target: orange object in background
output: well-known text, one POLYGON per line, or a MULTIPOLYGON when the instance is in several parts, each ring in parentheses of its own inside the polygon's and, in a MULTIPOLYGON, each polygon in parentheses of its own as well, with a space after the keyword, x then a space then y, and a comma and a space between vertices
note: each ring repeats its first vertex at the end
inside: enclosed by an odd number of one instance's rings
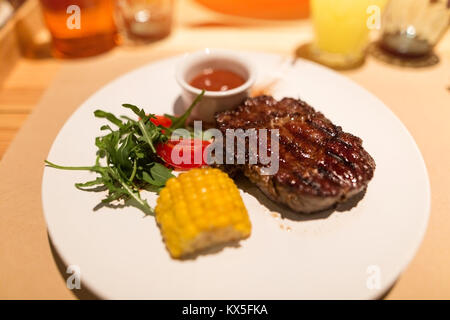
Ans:
POLYGON ((294 19, 305 18, 309 16, 309 0, 195 0, 199 3, 211 9, 222 13, 245 17, 265 19, 294 19))
POLYGON ((65 58, 72 58, 92 56, 98 54, 108 51, 116 45, 116 28, 114 19, 115 7, 115 0, 40 0, 46 24, 52 35, 53 41, 53 51, 55 56, 65 58))

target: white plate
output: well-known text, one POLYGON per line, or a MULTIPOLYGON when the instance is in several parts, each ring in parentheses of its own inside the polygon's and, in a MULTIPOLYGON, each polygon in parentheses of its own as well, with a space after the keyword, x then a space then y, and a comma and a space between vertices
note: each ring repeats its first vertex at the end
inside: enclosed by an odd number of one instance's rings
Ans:
MULTIPOLYGON (((416 144, 404 126, 384 104, 370 93, 340 75, 312 63, 300 60, 295 65, 284 70, 282 80, 276 88, 274 96, 280 98, 285 96, 300 97, 322 112, 335 123, 364 140, 364 146, 376 161, 377 167, 364 198, 352 210, 317 216, 280 219, 271 214, 274 209, 282 212, 253 188, 241 192, 253 225, 252 236, 238 248, 228 247, 218 253, 201 256, 195 260, 179 261, 170 258, 153 217, 146 217, 135 207, 93 210, 105 194, 78 191, 73 184, 92 178, 94 174, 45 168, 42 189, 43 207, 50 237, 56 249, 66 264, 79 266, 81 271, 81 283, 102 298, 175 299, 257 299, 376 298, 388 289, 412 259, 422 239, 427 226, 430 204, 430 191, 426 168, 416 144)), ((119 114, 131 114, 119 106, 123 103, 136 104, 155 114, 172 113, 180 92, 174 77, 174 69, 179 56, 145 66, 121 77, 106 86, 88 99, 70 118, 59 133, 48 156, 49 161, 66 165, 91 165, 95 157, 94 137, 100 134, 99 127, 106 121, 94 118, 93 111, 99 108, 119 114)), ((256 53, 240 53, 253 61, 261 78, 279 72, 283 61, 280 56, 256 53)), ((149 193, 144 195, 151 205, 155 203, 156 195, 149 193)))

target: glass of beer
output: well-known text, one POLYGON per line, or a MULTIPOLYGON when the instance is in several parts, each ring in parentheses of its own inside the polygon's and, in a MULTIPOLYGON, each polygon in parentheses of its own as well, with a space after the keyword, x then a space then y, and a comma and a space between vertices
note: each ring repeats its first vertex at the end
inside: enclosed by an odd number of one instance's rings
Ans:
POLYGON ((386 0, 311 0, 311 6, 315 35, 315 40, 312 46, 311 53, 313 59, 325 65, 339 69, 351 68, 360 64, 364 59, 365 49, 369 40, 369 33, 371 29, 378 29, 381 22, 381 9, 384 7, 386 0))
POLYGON ((56 57, 65 58, 71 58, 86 57, 96 55, 108 51, 116 45, 116 28, 114 19, 115 7, 115 0, 40 0, 46 24, 52 36, 53 42, 53 52, 56 57))

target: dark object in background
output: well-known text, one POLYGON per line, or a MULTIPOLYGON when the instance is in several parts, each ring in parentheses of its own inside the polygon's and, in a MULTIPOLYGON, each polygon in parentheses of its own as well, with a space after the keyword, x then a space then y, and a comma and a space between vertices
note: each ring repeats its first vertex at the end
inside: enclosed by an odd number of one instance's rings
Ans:
POLYGON ((383 21, 383 30, 380 42, 380 47, 390 53, 402 57, 409 59, 414 58, 421 58, 431 54, 433 49, 447 29, 450 19, 450 0, 391 0, 385 10, 383 21))
POLYGON ((395 33, 387 33, 383 34, 381 39, 380 44, 382 48, 390 53, 408 58, 422 57, 430 53, 433 47, 431 43, 427 39, 423 39, 419 37, 410 37, 404 32, 397 32, 395 33))

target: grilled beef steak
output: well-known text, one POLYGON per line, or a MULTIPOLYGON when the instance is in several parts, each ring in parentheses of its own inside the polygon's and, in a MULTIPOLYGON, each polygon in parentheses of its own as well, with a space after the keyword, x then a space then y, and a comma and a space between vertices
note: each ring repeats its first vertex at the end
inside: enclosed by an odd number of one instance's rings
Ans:
MULTIPOLYGON (((374 159, 362 148, 362 139, 342 131, 342 127, 336 126, 321 113, 316 111, 304 101, 288 98, 278 101, 268 95, 247 99, 243 104, 235 109, 216 114, 216 127, 225 135, 226 129, 279 129, 279 171, 272 175, 263 175, 261 169, 265 166, 260 163, 234 166, 228 165, 233 170, 240 170, 272 200, 287 205, 296 212, 310 213, 327 209, 351 197, 364 190, 373 176, 375 168, 374 159)), ((268 145, 270 150, 270 135, 268 135, 268 145)))

